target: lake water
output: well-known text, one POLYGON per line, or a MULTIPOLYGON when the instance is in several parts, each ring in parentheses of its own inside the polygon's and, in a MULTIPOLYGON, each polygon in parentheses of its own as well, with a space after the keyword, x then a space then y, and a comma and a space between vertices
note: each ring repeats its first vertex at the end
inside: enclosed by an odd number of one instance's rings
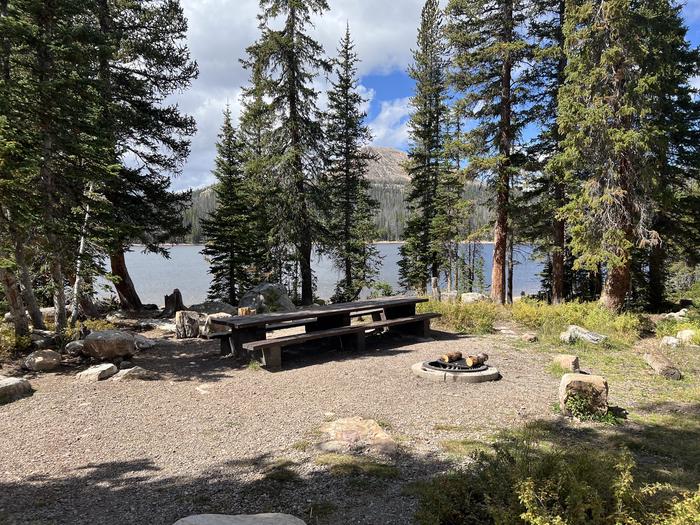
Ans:
MULTIPOLYGON (((138 246, 126 254, 126 261, 132 279, 143 302, 163 305, 164 295, 171 293, 174 288, 179 288, 182 293, 184 304, 195 304, 205 301, 210 282, 207 263, 201 252, 202 246, 183 245, 170 247, 170 259, 165 259, 159 255, 142 253, 138 246)), ((531 259, 532 249, 527 246, 518 246, 516 252, 517 263, 514 275, 514 292, 517 296, 523 291, 529 294, 539 291, 542 263, 531 259)), ((382 243, 377 245, 383 260, 378 280, 390 283, 398 292, 398 267, 400 243, 382 243)), ((320 298, 327 299, 332 295, 338 275, 328 257, 315 258, 312 264, 317 281, 317 294, 320 298)), ((484 271, 487 287, 490 281, 493 244, 483 244, 484 271)))

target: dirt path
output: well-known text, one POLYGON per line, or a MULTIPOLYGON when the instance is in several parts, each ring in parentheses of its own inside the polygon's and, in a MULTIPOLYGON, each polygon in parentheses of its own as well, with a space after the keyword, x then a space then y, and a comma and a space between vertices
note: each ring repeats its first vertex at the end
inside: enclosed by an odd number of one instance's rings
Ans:
POLYGON ((228 513, 275 511, 295 514, 310 523, 410 524, 416 503, 404 493, 405 484, 450 469, 450 460, 439 443, 458 436, 476 439, 530 420, 551 417, 558 381, 546 372, 548 356, 514 349, 505 336, 473 338, 442 334, 437 340, 393 339, 370 345, 363 355, 326 350, 285 356, 284 370, 274 373, 246 368, 232 369, 230 360, 220 360, 216 343, 167 341, 134 357, 135 364, 160 373, 159 381, 81 383, 74 378, 75 368, 33 378, 34 396, 0 407, 0 523, 170 524, 186 515, 203 512, 228 513), (359 415, 379 421, 400 444, 400 452, 388 461, 398 466, 398 479, 338 475, 317 463, 317 429, 325 420, 359 415), (430 383, 411 374, 410 366, 449 350, 486 351, 504 376, 500 381, 475 385, 430 383), (272 480, 268 470, 283 459, 292 475, 286 480, 272 480))

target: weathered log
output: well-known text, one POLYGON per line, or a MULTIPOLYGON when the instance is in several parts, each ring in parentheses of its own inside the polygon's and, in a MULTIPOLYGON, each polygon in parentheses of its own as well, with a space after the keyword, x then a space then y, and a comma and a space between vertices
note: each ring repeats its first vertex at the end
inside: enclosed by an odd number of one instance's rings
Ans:
POLYGON ((668 358, 657 352, 652 353, 647 353, 644 355, 644 359, 649 366, 659 375, 667 379, 674 380, 679 380, 683 377, 680 371, 668 358))
POLYGON ((172 294, 164 296, 165 309, 163 313, 163 317, 174 317, 177 312, 185 309, 182 298, 182 295, 179 289, 175 289, 172 294))
POLYGON ((468 356, 466 359, 466 363, 468 367, 473 367, 485 364, 488 359, 488 355, 484 353, 480 353, 475 356, 468 356))
POLYGON ((461 352, 453 352, 442 355, 440 358, 440 360, 446 363, 454 362, 459 360, 463 357, 461 352))

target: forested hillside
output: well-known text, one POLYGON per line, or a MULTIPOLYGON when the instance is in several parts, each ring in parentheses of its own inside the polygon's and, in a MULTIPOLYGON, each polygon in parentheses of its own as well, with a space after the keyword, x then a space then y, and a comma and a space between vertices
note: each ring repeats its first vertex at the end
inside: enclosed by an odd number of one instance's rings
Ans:
MULTIPOLYGON (((379 202, 379 212, 374 220, 380 236, 379 240, 390 241, 402 239, 406 215, 406 207, 405 200, 409 179, 403 165, 407 160, 406 154, 398 149, 371 146, 368 150, 376 157, 375 161, 370 162, 367 176, 371 183, 370 196, 379 202)), ((204 240, 200 223, 201 219, 206 217, 216 208, 216 195, 211 186, 192 190, 192 205, 183 213, 183 222, 190 232, 181 242, 199 244, 204 240)), ((479 184, 469 183, 465 188, 465 197, 477 203, 473 218, 479 227, 490 222, 490 213, 487 205, 488 194, 479 184)))

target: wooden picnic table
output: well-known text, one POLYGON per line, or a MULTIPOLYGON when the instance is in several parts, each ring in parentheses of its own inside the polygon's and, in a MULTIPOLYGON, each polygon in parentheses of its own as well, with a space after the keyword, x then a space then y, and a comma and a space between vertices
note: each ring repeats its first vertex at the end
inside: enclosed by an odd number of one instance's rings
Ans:
POLYGON ((215 323, 230 327, 231 333, 224 336, 227 340, 222 346, 222 354, 229 352, 240 356, 244 351, 243 345, 251 342, 265 340, 268 332, 281 328, 288 324, 292 326, 304 326, 307 334, 346 327, 350 327, 352 318, 357 317, 366 312, 375 314, 374 319, 391 320, 415 316, 417 303, 427 302, 428 298, 399 296, 344 303, 308 307, 290 312, 281 312, 244 316, 233 316, 226 318, 217 319, 215 323))

